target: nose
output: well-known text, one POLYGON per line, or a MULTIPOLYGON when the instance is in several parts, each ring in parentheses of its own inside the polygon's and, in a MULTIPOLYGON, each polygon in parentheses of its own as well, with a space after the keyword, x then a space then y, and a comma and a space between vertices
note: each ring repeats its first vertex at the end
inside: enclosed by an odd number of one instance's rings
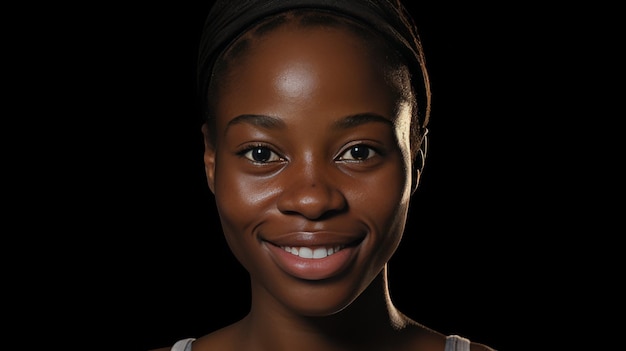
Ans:
POLYGON ((347 201, 339 185, 339 178, 336 174, 332 174, 330 167, 316 166, 310 163, 300 166, 293 164, 289 172, 285 172, 286 185, 278 199, 278 209, 285 214, 298 214, 312 220, 320 220, 341 212, 347 209, 347 201))

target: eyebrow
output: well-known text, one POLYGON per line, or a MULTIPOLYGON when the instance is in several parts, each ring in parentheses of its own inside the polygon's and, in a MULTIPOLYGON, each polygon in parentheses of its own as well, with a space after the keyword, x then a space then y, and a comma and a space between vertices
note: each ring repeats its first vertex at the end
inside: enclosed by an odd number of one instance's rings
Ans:
MULTIPOLYGON (((227 131, 231 126, 242 123, 246 123, 266 129, 282 129, 286 128, 286 123, 281 119, 273 116, 254 114, 242 114, 229 121, 226 128, 227 131)), ((347 116, 333 123, 333 127, 337 129, 349 129, 368 123, 375 122, 393 125, 392 121, 378 114, 372 113, 360 113, 347 116)))
POLYGON ((352 128, 368 123, 372 122, 385 123, 383 124, 393 125, 393 122, 389 119, 382 116, 378 114, 372 113, 360 113, 358 114, 350 115, 343 118, 339 120, 334 123, 334 127, 341 129, 347 129, 352 128))
POLYGON ((232 126, 238 124, 242 123, 246 123, 263 128, 268 129, 282 129, 286 128, 285 122, 279 118, 271 116, 266 115, 250 114, 244 114, 236 117, 229 121, 227 125, 226 130, 232 126))

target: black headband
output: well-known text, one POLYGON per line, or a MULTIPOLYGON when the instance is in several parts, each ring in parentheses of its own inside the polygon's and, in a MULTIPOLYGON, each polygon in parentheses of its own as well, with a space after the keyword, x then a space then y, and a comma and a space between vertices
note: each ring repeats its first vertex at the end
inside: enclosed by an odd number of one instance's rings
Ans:
POLYGON ((399 0, 242 0, 216 0, 207 17, 200 43, 198 62, 198 87, 201 98, 206 100, 213 66, 217 58, 230 43, 254 23, 268 16, 293 9, 306 8, 327 10, 353 18, 379 31, 398 48, 409 64, 409 68, 411 72, 413 88, 416 94, 421 126, 427 125, 430 112, 430 85, 420 41, 413 21, 399 0))

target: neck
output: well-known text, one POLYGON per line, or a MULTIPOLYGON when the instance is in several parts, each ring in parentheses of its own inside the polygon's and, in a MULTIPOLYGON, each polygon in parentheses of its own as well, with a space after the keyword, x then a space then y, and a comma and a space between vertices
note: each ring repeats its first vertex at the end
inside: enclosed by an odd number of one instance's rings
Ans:
POLYGON ((380 349, 379 344, 384 343, 389 344, 390 336, 406 326, 407 320, 392 303, 388 289, 387 270, 386 266, 364 292, 346 308, 332 315, 319 317, 310 317, 278 312, 271 307, 265 308, 266 304, 254 303, 250 313, 240 323, 242 335, 246 335, 245 340, 255 346, 244 349, 265 350, 292 350, 296 349, 300 351, 319 350, 331 351, 336 350, 350 350, 357 349, 361 350, 380 349))

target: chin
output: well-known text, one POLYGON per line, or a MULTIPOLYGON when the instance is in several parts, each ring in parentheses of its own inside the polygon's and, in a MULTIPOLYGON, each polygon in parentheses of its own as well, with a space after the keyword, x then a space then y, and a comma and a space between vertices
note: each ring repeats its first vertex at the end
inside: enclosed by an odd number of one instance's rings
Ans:
POLYGON ((326 287, 319 286, 313 289, 309 288, 303 289, 303 293, 293 295, 283 300, 289 309, 302 316, 311 317, 324 317, 334 315, 342 311, 354 301, 359 296, 355 293, 356 289, 339 289, 335 287, 326 286, 326 287))

